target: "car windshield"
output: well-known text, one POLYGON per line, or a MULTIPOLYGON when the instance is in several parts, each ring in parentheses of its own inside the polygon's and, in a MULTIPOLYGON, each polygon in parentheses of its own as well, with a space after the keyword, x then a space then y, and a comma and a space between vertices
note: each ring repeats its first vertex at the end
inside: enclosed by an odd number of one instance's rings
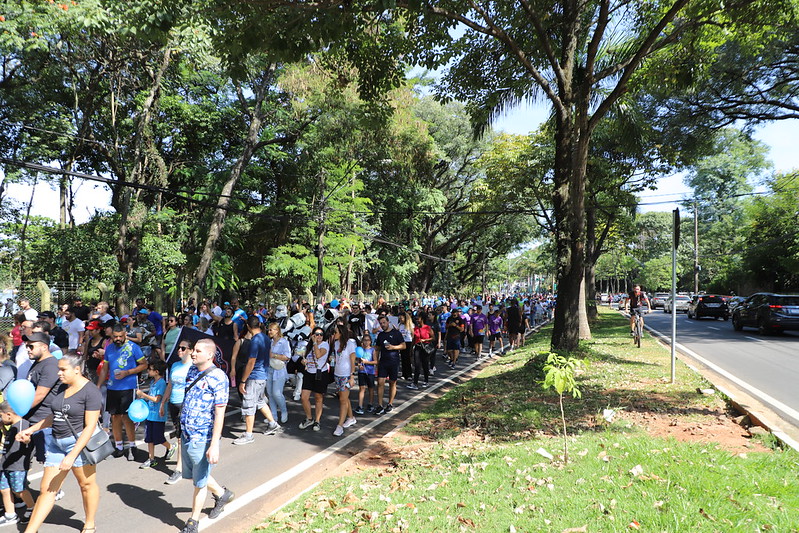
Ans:
POLYGON ((775 304, 785 306, 799 306, 799 296, 779 296, 775 298, 775 304))

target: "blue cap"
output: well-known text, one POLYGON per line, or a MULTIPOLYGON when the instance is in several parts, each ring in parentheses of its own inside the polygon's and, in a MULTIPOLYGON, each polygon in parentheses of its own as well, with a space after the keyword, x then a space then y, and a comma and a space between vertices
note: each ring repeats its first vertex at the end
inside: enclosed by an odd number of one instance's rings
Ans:
POLYGON ((140 311, 139 309, 139 314, 144 314, 149 315, 149 311, 145 309, 141 309, 140 311))

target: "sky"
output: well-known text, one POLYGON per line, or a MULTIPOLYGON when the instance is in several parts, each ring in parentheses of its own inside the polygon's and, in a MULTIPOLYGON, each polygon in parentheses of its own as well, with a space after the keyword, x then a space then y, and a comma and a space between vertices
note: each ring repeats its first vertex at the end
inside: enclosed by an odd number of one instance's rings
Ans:
MULTIPOLYGON (((799 139, 799 119, 793 119, 767 124, 756 130, 754 137, 760 140, 770 147, 770 158, 774 166, 774 170, 784 172, 799 169, 799 152, 796 148, 796 139, 799 139)), ((690 190, 684 185, 682 173, 659 178, 656 191, 646 191, 639 197, 642 204, 641 211, 670 211, 680 206, 670 200, 678 201, 685 195, 690 194, 690 190)), ((105 185, 74 179, 73 184, 75 195, 75 206, 73 213, 78 224, 88 220, 97 209, 104 211, 110 210, 111 192, 105 185)), ((548 112, 547 106, 540 104, 523 104, 515 108, 511 109, 493 125, 496 130, 516 134, 527 134, 533 131, 546 119, 548 112)), ((36 188, 32 210, 33 215, 48 216, 57 221, 59 214, 58 190, 47 184, 39 184, 36 188)), ((32 187, 28 184, 8 184, 7 189, 9 196, 25 204, 29 201, 32 187)))

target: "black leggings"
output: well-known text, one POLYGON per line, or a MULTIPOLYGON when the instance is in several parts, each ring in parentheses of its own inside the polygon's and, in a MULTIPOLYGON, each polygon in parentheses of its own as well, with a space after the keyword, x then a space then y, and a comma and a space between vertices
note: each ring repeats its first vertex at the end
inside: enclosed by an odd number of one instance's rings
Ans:
POLYGON ((413 383, 418 386, 420 371, 424 371, 424 381, 425 383, 429 381, 429 355, 422 345, 414 345, 414 374, 413 383))

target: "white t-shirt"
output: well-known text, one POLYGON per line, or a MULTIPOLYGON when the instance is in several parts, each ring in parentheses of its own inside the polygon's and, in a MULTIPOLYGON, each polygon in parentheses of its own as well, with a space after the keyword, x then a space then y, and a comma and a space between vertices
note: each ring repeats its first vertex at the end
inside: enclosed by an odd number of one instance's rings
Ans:
POLYGON ((325 354, 317 360, 316 357, 316 352, 313 346, 312 346, 310 351, 305 358, 306 364, 306 371, 311 374, 315 374, 318 365, 323 372, 329 371, 328 359, 330 354, 330 347, 328 342, 324 341, 319 344, 319 350, 325 354))
POLYGON ((222 308, 217 305, 212 309, 212 313, 218 317, 222 317, 223 316, 223 312, 222 308))
POLYGON ((85 331, 85 326, 82 320, 81 320, 76 317, 71 322, 66 320, 63 321, 63 329, 68 333, 69 339, 69 350, 77 350, 79 346, 80 336, 81 332, 85 331))
POLYGON ((28 308, 24 313, 25 318, 30 321, 35 322, 38 320, 38 315, 39 315, 38 311, 32 308, 28 308))
POLYGON ((346 377, 351 375, 353 371, 350 355, 355 352, 357 345, 355 339, 349 339, 344 348, 340 349, 339 341, 335 341, 335 346, 337 351, 334 370, 334 375, 337 377, 346 377))
POLYGON ((376 314, 365 314, 365 327, 368 332, 372 333, 376 330, 379 330, 378 318, 376 314))
POLYGON ((272 341, 270 353, 282 355, 288 357, 292 357, 290 345, 288 341, 285 337, 281 337, 278 341, 272 341))

